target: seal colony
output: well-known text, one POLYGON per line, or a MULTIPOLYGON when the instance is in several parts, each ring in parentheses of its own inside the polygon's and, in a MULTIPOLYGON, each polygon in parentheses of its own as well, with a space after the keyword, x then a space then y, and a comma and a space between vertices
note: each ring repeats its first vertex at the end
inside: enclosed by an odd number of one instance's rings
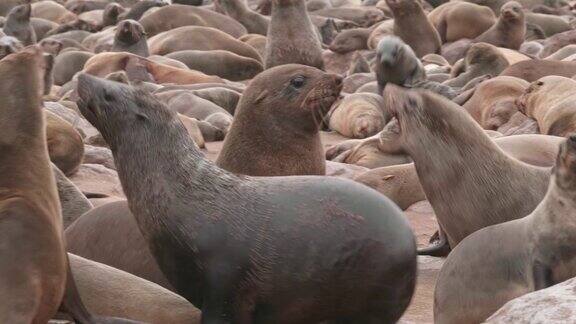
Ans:
MULTIPOLYGON (((554 0, 449 1, 427 0, 5 0, 0 1, 0 169, 0 304, 0 323, 51 323, 58 321, 81 323, 300 323, 304 324, 447 323, 478 323, 517 318, 512 305, 529 307, 534 321, 553 312, 540 297, 575 288, 572 254, 573 175, 576 147, 576 11, 571 3, 554 0)), ((560 322, 574 322, 569 311, 553 315, 560 322)))

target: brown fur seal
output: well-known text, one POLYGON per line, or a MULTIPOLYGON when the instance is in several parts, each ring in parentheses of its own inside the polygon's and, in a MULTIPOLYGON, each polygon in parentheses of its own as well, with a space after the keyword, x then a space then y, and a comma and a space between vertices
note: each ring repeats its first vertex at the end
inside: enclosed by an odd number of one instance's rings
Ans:
POLYGON ((64 47, 63 43, 57 40, 48 38, 49 39, 44 39, 38 43, 39 45, 42 49, 44 53, 47 53, 53 55, 55 57, 61 52, 64 47))
POLYGON ((102 27, 112 26, 116 25, 119 20, 119 16, 123 13, 124 13, 126 9, 120 5, 114 2, 110 2, 104 9, 102 16, 102 27))
POLYGON ((252 58, 261 62, 262 59, 256 50, 250 46, 216 29, 212 28, 192 26, 184 26, 157 35, 149 39, 148 43, 151 54, 158 55, 164 55, 178 51, 191 50, 226 50, 242 56, 252 58))
POLYGON ((473 39, 479 36, 490 28, 496 21, 496 17, 491 9, 483 6, 467 2, 447 2, 436 8, 427 15, 428 19, 437 30, 443 43, 453 42, 463 38, 473 39))
POLYGON ((84 146, 81 135, 66 121, 49 111, 45 111, 46 125, 46 136, 49 155, 52 162, 65 174, 69 176, 77 172, 82 160, 84 153, 84 146))
POLYGON ((90 259, 127 272, 136 276, 157 284, 169 290, 173 290, 150 253, 148 246, 139 230, 136 222, 125 200, 116 201, 95 208, 84 215, 66 229, 65 234, 68 252, 90 259))
POLYGON ((165 56, 168 58, 174 59, 183 63, 190 69, 200 71, 209 75, 216 75, 231 81, 241 81, 251 79, 264 70, 260 61, 233 53, 228 51, 220 50, 207 51, 191 50, 187 50, 170 53, 165 56))
POLYGON ((364 138, 372 136, 381 131, 389 118, 384 108, 384 103, 381 96, 375 94, 365 93, 348 94, 343 100, 334 105, 330 113, 329 124, 330 129, 334 130, 343 135, 349 138, 364 138))
POLYGON ((464 62, 464 72, 445 82, 443 84, 453 87, 463 87, 474 78, 485 75, 497 76, 510 65, 505 57, 497 47, 487 43, 476 43, 471 46, 466 55, 464 62))
POLYGON ((129 8, 131 9, 119 16, 120 20, 137 20, 141 19, 144 14, 150 9, 156 7, 162 7, 168 5, 168 2, 161 0, 143 0, 138 2, 134 5, 129 8))
POLYGON ((545 197, 532 213, 523 218, 485 228, 469 236, 450 254, 439 275, 434 298, 434 315, 436 323, 478 323, 484 321, 507 302, 524 294, 551 286, 576 276, 576 252, 572 243, 576 236, 573 225, 573 216, 576 211, 576 137, 572 136, 561 144, 560 150, 548 190, 545 197), (464 307, 471 311, 462 311, 464 307))
POLYGON ((52 164, 52 169, 55 179, 62 212, 63 228, 65 229, 77 220, 81 216, 85 213, 90 211, 93 207, 91 203, 75 184, 70 181, 66 176, 56 165, 52 164))
POLYGON ((62 53, 56 57, 53 70, 54 80, 54 84, 60 86, 64 85, 71 80, 75 74, 83 69, 86 63, 94 54, 89 52, 81 51, 68 51, 63 53, 62 53))
POLYGON ((547 169, 532 166, 510 157, 494 144, 472 118, 459 106, 443 98, 424 90, 407 90, 389 83, 385 90, 385 99, 393 115, 397 117, 400 125, 400 144, 414 161, 423 188, 436 214, 440 227, 445 231, 450 247, 454 247, 463 239, 475 231, 487 226, 522 217, 531 212, 544 196, 550 173, 547 169), (453 170, 459 170, 456 181, 453 170))
POLYGON ((576 62, 560 61, 555 61, 532 59, 534 60, 522 61, 510 66, 503 71, 500 75, 507 76, 511 76, 523 79, 529 82, 533 82, 543 77, 555 75, 570 78, 576 74, 576 62))
POLYGON ((270 69, 253 79, 244 93, 236 111, 235 118, 216 163, 219 167, 234 173, 255 176, 304 175, 325 175, 324 151, 320 140, 319 127, 331 106, 338 98, 342 85, 342 77, 324 73, 317 69, 300 65, 291 64, 270 69))
POLYGON ((94 10, 101 10, 105 8, 109 2, 108 0, 70 0, 65 2, 64 7, 68 10, 72 12, 77 15, 82 13, 94 10))
POLYGON ((5 23, 3 27, 3 31, 7 36, 11 36, 15 37, 21 41, 25 46, 34 44, 37 40, 36 34, 30 23, 31 11, 31 5, 29 4, 18 6, 13 8, 8 15, 5 23))
POLYGON ((571 30, 572 29, 569 24, 564 18, 553 15, 536 13, 526 13, 526 22, 537 25, 542 29, 545 34, 544 38, 552 36, 556 34, 571 30))
POLYGON ((544 41, 544 47, 540 53, 540 57, 546 57, 552 54, 567 45, 576 43, 576 30, 571 30, 569 31, 563 32, 552 36, 548 38, 544 41))
POLYGON ((155 284, 120 270, 68 253, 72 270, 75 276, 79 291, 87 307, 94 312, 108 316, 125 317, 149 323, 194 324, 200 324, 201 312, 183 298, 155 284))
POLYGON ((560 76, 547 76, 536 81, 531 84, 518 100, 520 111, 537 121, 542 134, 561 136, 565 137, 576 132, 576 107, 574 103, 576 99, 576 81, 560 76))
POLYGON ((229 17, 213 11, 203 8, 184 5, 174 4, 163 7, 143 17, 139 21, 142 25, 150 37, 157 35, 157 34, 181 27, 188 26, 198 26, 211 27, 219 30, 229 35, 235 39, 247 33, 246 28, 240 23, 229 17))
POLYGON ((243 25, 249 34, 257 34, 266 36, 270 22, 270 18, 260 14, 261 13, 256 12, 249 8, 244 0, 215 0, 214 3, 217 8, 223 13, 229 16, 243 25))
POLYGON ((306 65, 322 69, 324 68, 324 62, 322 56, 322 49, 320 40, 310 19, 307 12, 304 0, 272 0, 272 12, 271 21, 267 35, 266 56, 264 62, 265 70, 280 65, 292 63, 306 65))
POLYGON ((427 54, 440 52, 441 44, 440 36, 434 27, 430 22, 426 16, 419 1, 415 0, 386 0, 386 2, 394 14, 394 21, 393 30, 394 34, 400 38, 413 49, 418 58, 422 57, 427 54))
POLYGON ((248 322, 279 323, 318 322, 336 320, 364 323, 397 321, 408 305, 415 287, 416 263, 414 236, 398 208, 382 195, 353 181, 329 177, 238 177, 219 168, 203 158, 176 117, 152 96, 124 85, 82 74, 78 77, 79 109, 98 128, 111 147, 131 210, 162 271, 178 293, 202 310, 202 321, 213 323, 248 322), (144 138, 149 150, 134 150, 144 138), (241 202, 243 209, 225 207, 241 202), (178 231, 184 225, 188 230, 178 231))
POLYGON ((116 71, 123 70, 127 71, 128 76, 135 75, 137 79, 142 73, 153 79, 145 80, 137 80, 140 81, 153 81, 160 84, 163 83, 188 84, 201 83, 224 83, 221 78, 214 76, 210 76, 197 71, 187 70, 180 69, 165 65, 156 63, 144 58, 131 54, 123 52, 113 52, 109 53, 101 53, 92 57, 85 63, 84 72, 97 76, 104 77, 109 74, 116 71))
POLYGON ((0 72, 3 77, 0 83, 0 92, 3 103, 0 110, 0 127, 2 138, 0 190, 1 194, 0 209, 2 258, 0 265, 0 284, 1 290, 0 323, 46 323, 57 311, 64 292, 66 281, 66 259, 62 237, 62 222, 56 186, 51 170, 44 127, 44 119, 41 109, 41 96, 43 89, 43 67, 44 61, 40 47, 31 47, 21 52, 10 55, 0 61, 0 72))
POLYGON ((122 20, 117 26, 113 44, 111 50, 113 52, 128 52, 143 57, 147 57, 150 55, 147 42, 146 34, 141 24, 133 20, 122 20))
POLYGON ((366 28, 355 28, 351 29, 345 30, 337 34, 337 35, 331 43, 329 47, 330 50, 336 53, 346 53, 355 51, 359 50, 368 49, 368 45, 367 43, 372 29, 366 28))
POLYGON ((76 19, 76 15, 65 8, 65 7, 58 3, 53 1, 41 1, 39 2, 32 3, 32 16, 34 17, 46 19, 60 24, 69 22, 76 19))
POLYGON ((34 31, 36 35, 37 40, 43 39, 47 34, 50 31, 55 28, 57 28, 58 24, 51 21, 39 18, 30 18, 30 24, 34 31))
POLYGON ((326 8, 314 11, 314 15, 322 16, 324 17, 335 18, 356 23, 358 26, 365 27, 369 27, 385 19, 384 13, 380 10, 376 8, 370 7, 341 7, 337 8, 326 8))
POLYGON ((496 46, 518 50, 524 41, 526 32, 526 26, 524 14, 522 7, 517 1, 509 1, 500 9, 500 16, 497 22, 489 29, 478 37, 474 39, 474 42, 485 42, 496 46))
POLYGON ((267 39, 265 36, 254 34, 248 34, 239 38, 239 40, 249 45, 257 51, 261 57, 265 57, 266 53, 266 47, 267 39))
POLYGON ((518 111, 516 100, 525 90, 530 85, 526 81, 517 78, 505 76, 500 76, 484 82, 477 87, 473 95, 462 107, 480 124, 483 129, 497 130, 504 125, 509 122, 513 114, 518 111))

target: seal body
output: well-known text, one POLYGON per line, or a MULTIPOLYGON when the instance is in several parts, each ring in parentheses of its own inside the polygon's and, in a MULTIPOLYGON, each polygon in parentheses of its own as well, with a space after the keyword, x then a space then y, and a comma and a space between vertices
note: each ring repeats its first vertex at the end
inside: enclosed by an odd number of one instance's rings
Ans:
POLYGON ((9 13, 3 27, 3 30, 6 35, 15 37, 19 40, 25 45, 31 45, 37 42, 37 37, 35 32, 32 26, 30 21, 31 13, 31 5, 29 4, 14 7, 9 13))
POLYGON ((530 213, 542 199, 546 191, 550 173, 549 169, 532 166, 511 158, 496 146, 472 118, 459 106, 446 99, 421 89, 408 90, 388 83, 385 90, 385 100, 400 124, 400 144, 414 161, 423 188, 429 201, 433 207, 440 226, 446 233, 450 246, 454 247, 467 236, 482 228, 522 217, 530 213), (455 169, 459 170, 458 175, 453 174, 455 169), (518 187, 527 188, 518 192, 518 187))
POLYGON ((576 236, 576 224, 570 216, 574 214, 576 206, 576 137, 572 136, 561 144, 553 176, 544 199, 531 214, 523 218, 485 228, 469 236, 449 255, 439 275, 434 298, 434 315, 436 323, 462 323, 483 322, 508 301, 533 291, 546 288, 571 278, 576 274, 576 261, 572 243, 576 236), (464 305, 473 305, 471 311, 463 312, 464 305))
POLYGON ((272 0, 272 19, 269 27, 267 36, 266 53, 264 64, 265 69, 280 65, 292 63, 297 64, 301 64, 323 69, 324 65, 322 57, 321 42, 309 17, 306 8, 305 0, 272 0))
POLYGON ((61 302, 66 281, 66 259, 62 237, 62 220, 55 182, 51 171, 41 106, 41 94, 43 90, 43 67, 44 61, 40 48, 32 47, 21 52, 10 55, 0 61, 0 71, 3 76, 0 88, 2 103, 0 111, 0 126, 2 136, 0 172, 0 233, 0 300, 0 323, 46 323, 56 312, 61 302))
POLYGON ((315 68, 293 64, 289 64, 270 69, 253 79, 243 95, 235 112, 235 117, 217 161, 218 166, 230 172, 255 176, 306 175, 325 175, 325 161, 319 131, 322 121, 332 105, 338 98, 342 85, 341 77, 325 73, 315 68))
POLYGON ((499 19, 492 27, 473 40, 476 42, 485 42, 496 46, 518 50, 524 41, 526 32, 526 27, 524 13, 521 5, 515 1, 511 1, 502 6, 499 19))
POLYGON ((162 271, 178 292, 202 310, 202 321, 213 323, 291 323, 339 320, 363 323, 397 321, 409 303, 414 290, 416 265, 414 237, 400 210, 386 198, 371 189, 347 180, 332 178, 302 177, 238 177, 219 168, 203 158, 174 115, 152 96, 127 87, 82 74, 78 78, 79 106, 82 112, 100 130, 112 149, 129 205, 147 242, 162 271), (146 138, 154 153, 134 149, 137 145, 133 140, 146 138), (104 93, 114 96, 114 101, 104 101, 104 93), (119 106, 110 102, 123 102, 119 106), (232 205, 243 207, 230 209, 232 205))

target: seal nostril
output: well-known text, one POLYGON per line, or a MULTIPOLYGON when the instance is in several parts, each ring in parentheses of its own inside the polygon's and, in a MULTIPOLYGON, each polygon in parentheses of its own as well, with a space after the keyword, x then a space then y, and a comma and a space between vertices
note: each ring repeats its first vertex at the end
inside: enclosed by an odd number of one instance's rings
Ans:
POLYGON ((576 134, 573 134, 569 136, 569 141, 573 143, 571 144, 576 144, 576 134))

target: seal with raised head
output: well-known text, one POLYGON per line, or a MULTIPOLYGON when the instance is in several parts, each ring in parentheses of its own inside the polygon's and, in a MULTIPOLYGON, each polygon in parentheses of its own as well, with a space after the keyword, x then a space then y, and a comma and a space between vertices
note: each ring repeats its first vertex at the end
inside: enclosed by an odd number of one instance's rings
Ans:
POLYGON ((319 130, 323 120, 332 105, 338 98, 342 85, 342 77, 325 73, 315 68, 293 64, 287 64, 267 70, 252 80, 249 86, 244 92, 235 113, 234 119, 216 163, 219 167, 234 173, 254 176, 325 175, 325 163, 324 152, 320 138, 319 130))
POLYGON ((382 195, 373 190, 349 180, 327 177, 238 177, 217 167, 203 157, 175 116, 151 95, 128 86, 81 74, 78 78, 79 107, 84 116, 100 130, 106 141, 110 144, 128 202, 141 231, 162 271, 177 292, 202 310, 202 320, 211 323, 251 322, 260 323, 312 323, 333 320, 367 323, 396 322, 408 305, 415 288, 416 258, 414 237, 399 208, 382 195), (145 142, 148 150, 138 150, 145 142))
POLYGON ((474 42, 485 42, 496 46, 518 50, 524 41, 526 32, 526 26, 524 14, 521 4, 515 1, 509 1, 500 9, 500 16, 497 22, 489 29, 478 37, 474 39, 474 42))
POLYGON ((456 104, 440 96, 422 89, 405 89, 389 83, 385 88, 384 96, 393 116, 398 119, 400 132, 399 140, 401 145, 414 161, 423 189, 435 212, 440 226, 446 232, 448 244, 453 248, 468 235, 482 228, 522 217, 530 213, 543 198, 548 184, 550 173, 550 169, 532 166, 510 157, 492 141, 466 111, 456 104))
POLYGON ((399 37, 414 50, 415 54, 420 58, 427 54, 436 53, 440 53, 441 43, 440 37, 437 31, 428 19, 424 11, 420 2, 416 0, 386 0, 386 3, 393 12, 394 18, 393 31, 395 35, 399 37))
POLYGON ((14 7, 9 13, 3 27, 3 31, 7 36, 11 36, 15 37, 21 41, 23 45, 31 45, 36 43, 37 39, 36 34, 30 22, 31 16, 31 4, 26 4, 14 7))
POLYGON ((533 291, 543 289, 572 278, 576 275, 576 249, 573 243, 576 238, 576 224, 573 216, 576 212, 576 136, 572 135, 561 144, 553 174, 545 197, 532 213, 525 217, 485 228, 474 233, 459 244, 448 257, 439 275, 434 295, 434 313, 435 323, 479 323, 484 321, 508 301, 533 291), (465 308, 471 311, 461 311, 465 308))
POLYGON ((141 24, 134 20, 122 20, 117 26, 113 44, 111 50, 113 52, 128 52, 143 57, 148 57, 150 54, 148 47, 146 33, 141 24))
POLYGON ((499 49, 492 45, 487 43, 476 43, 469 48, 464 59, 464 72, 443 83, 444 84, 453 87, 463 87, 474 78, 486 75, 497 76, 510 65, 504 54, 499 49))
POLYGON ((272 14, 267 36, 266 51, 266 56, 264 62, 265 69, 280 65, 292 63, 306 65, 318 68, 323 70, 324 64, 322 56, 322 45, 320 39, 310 18, 306 9, 306 4, 304 0, 272 0, 272 14))
POLYGON ((0 108, 0 130, 2 141, 0 148, 0 205, 0 243, 2 254, 0 265, 0 323, 44 323, 51 319, 58 309, 65 289, 66 279, 66 259, 62 234, 62 221, 57 191, 49 160, 43 114, 41 110, 41 97, 43 89, 43 59, 41 49, 37 47, 31 47, 21 52, 10 55, 0 61, 0 72, 3 77, 0 83, 0 97, 2 101, 0 108))

